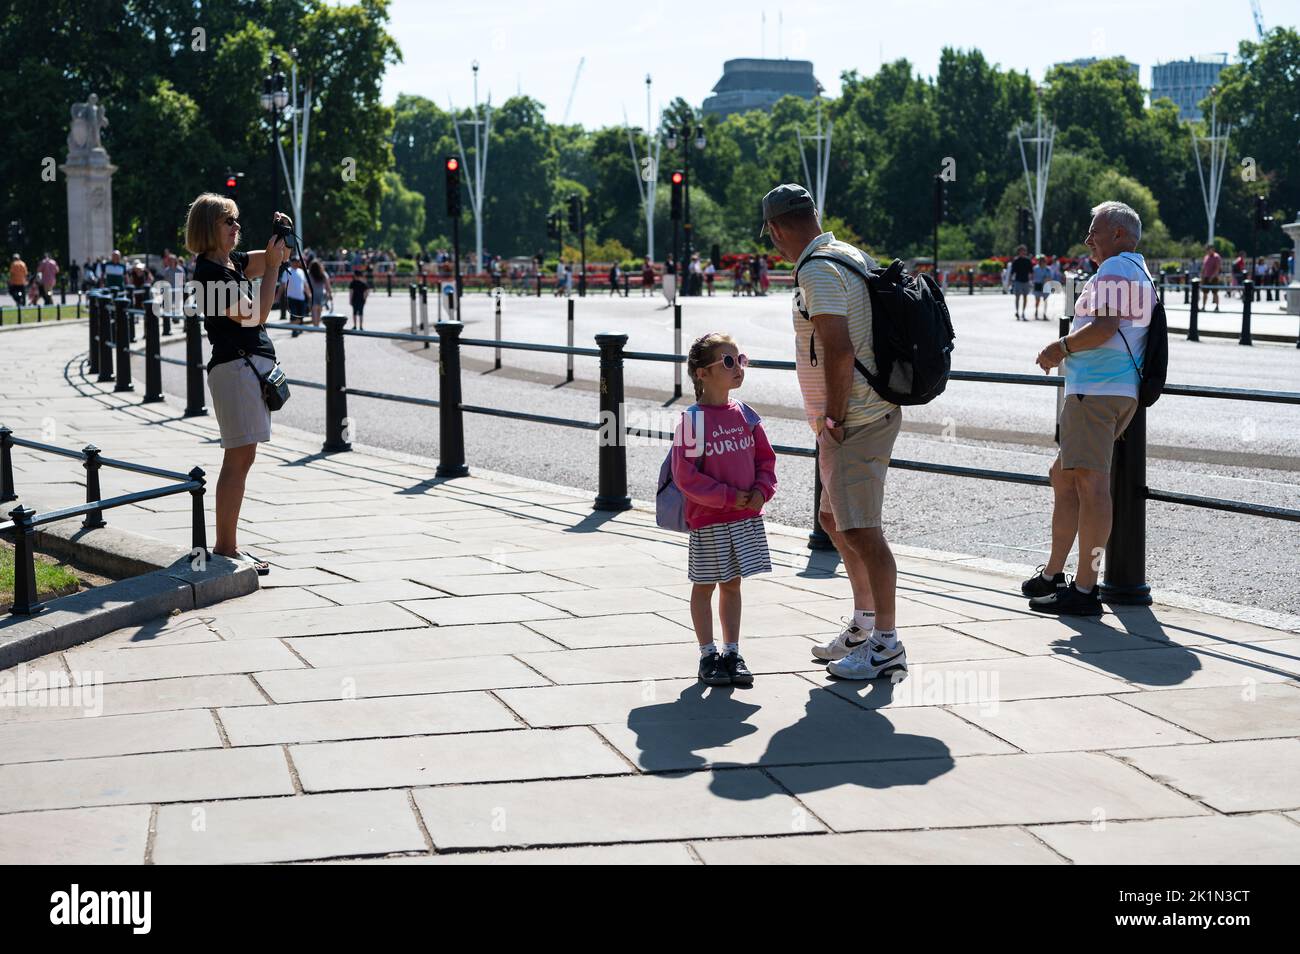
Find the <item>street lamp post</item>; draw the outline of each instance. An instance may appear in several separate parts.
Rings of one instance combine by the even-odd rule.
[[[262,107],[269,113],[272,134],[271,147],[271,164],[272,168],[271,187],[271,211],[275,213],[279,198],[278,129],[279,117],[288,104],[288,97],[284,72],[279,70],[280,62],[277,54],[272,53],[270,61],[270,71],[263,79],[263,91],[260,98]]]
[[[680,138],[683,152],[685,180],[683,184],[683,215],[684,249],[680,263],[681,273],[681,284],[685,289],[686,295],[691,293],[689,264],[692,256],[693,244],[692,238],[693,230],[690,209],[690,188],[691,182],[689,164],[691,131],[689,123],[679,128],[669,128],[666,143],[670,151],[675,150]],[[703,126],[696,126],[694,142],[696,150],[703,150],[706,144]]]

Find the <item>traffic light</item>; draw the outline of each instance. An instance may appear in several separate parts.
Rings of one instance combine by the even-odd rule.
[[[1027,208],[1021,207],[1018,211],[1018,242],[1025,245],[1028,241],[1030,232],[1030,212]]]
[[[452,218],[459,218],[461,211],[460,182],[460,160],[456,157],[445,157],[445,182],[447,203],[446,207],[448,216]]]
[[[682,194],[685,187],[685,177],[682,171],[674,171],[671,175],[671,219],[675,221],[682,219]]]
[[[569,229],[573,232],[578,233],[582,231],[582,201],[580,195],[574,194],[569,197],[568,212],[568,219]]]
[[[238,174],[232,172],[228,172],[223,181],[223,186],[222,191],[224,196],[232,200],[238,201]]]
[[[1257,196],[1255,200],[1255,216],[1254,225],[1257,230],[1266,230],[1270,228],[1273,221],[1273,217],[1267,214],[1266,199],[1262,196]]]
[[[936,225],[946,220],[947,207],[946,184],[942,176],[936,174],[934,178],[933,201],[933,218]]]

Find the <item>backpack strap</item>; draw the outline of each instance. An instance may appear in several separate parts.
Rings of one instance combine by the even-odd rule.
[[[865,271],[856,263],[836,255],[815,253],[806,257],[805,262],[815,259],[825,260],[842,265],[855,273],[866,285],[868,296],[870,300],[870,283],[869,278]],[[857,370],[872,384],[872,376],[855,353],[854,358],[854,364]],[[813,367],[819,366],[815,350],[815,335],[810,341],[809,355],[810,363]],[[802,317],[806,320],[811,320],[811,316],[801,303],[797,303],[796,307]],[[794,281],[798,288],[798,267],[794,272]]]
[[[1125,347],[1129,354],[1131,362],[1139,375],[1139,384],[1140,386],[1143,367],[1137,363],[1134,355],[1121,328],[1117,326],[1117,330]],[[1153,280],[1143,264],[1141,268],[1143,274],[1151,285],[1154,293],[1156,288]],[[1156,306],[1156,302],[1153,302],[1153,313]],[[1124,257],[1121,252],[1119,257]]]
[[[761,418],[756,411],[744,402],[737,401],[738,404],[747,425],[752,433],[761,423]]]

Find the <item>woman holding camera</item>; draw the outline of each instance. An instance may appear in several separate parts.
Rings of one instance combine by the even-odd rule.
[[[254,461],[257,443],[270,440],[271,427],[270,412],[263,396],[260,378],[276,367],[276,354],[265,328],[275,298],[279,268],[289,253],[281,236],[273,234],[264,251],[236,252],[242,228],[234,200],[208,192],[197,197],[189,208],[186,225],[186,247],[197,256],[192,280],[201,286],[199,303],[211,349],[207,378],[224,457],[216,488],[216,540],[212,552],[254,565],[261,576],[269,573],[269,565],[240,551],[236,544],[237,526],[248,473]],[[263,278],[257,302],[253,301],[251,279]],[[286,225],[291,221],[281,213],[275,213],[275,225]]]

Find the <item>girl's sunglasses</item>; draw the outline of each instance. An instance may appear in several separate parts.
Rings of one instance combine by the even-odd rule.
[[[741,354],[734,356],[725,353],[721,358],[704,367],[709,367],[721,363],[726,370],[733,370],[737,365],[742,369],[747,367],[748,363],[747,355]]]
[[[229,227],[233,227],[241,230],[242,226],[238,219],[233,217],[227,217],[225,220],[225,224]]]

